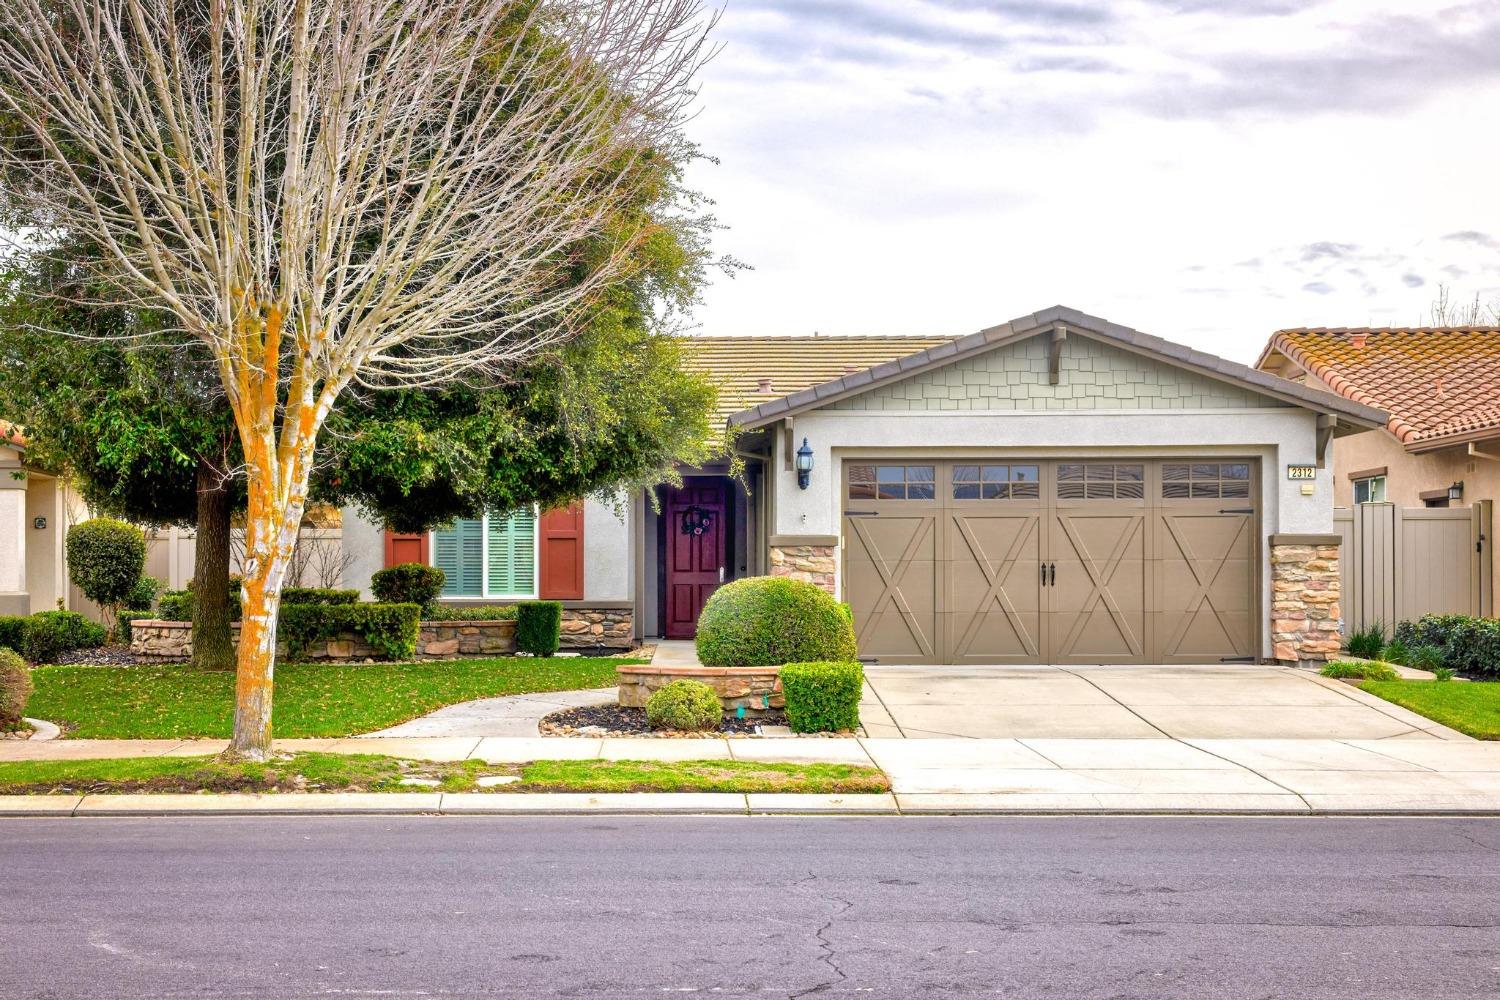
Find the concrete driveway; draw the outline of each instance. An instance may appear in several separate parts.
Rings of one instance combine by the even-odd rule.
[[[867,666],[867,684],[860,717],[871,737],[1275,739],[1459,739],[1467,737],[1341,682],[1326,679],[1310,671],[1268,666],[908,667]]]

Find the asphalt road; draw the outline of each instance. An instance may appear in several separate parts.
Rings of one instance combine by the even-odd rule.
[[[0,998],[574,997],[761,996],[1100,998],[1469,998],[1500,997],[1500,820],[993,818],[939,819],[609,818],[413,818],[14,819],[0,823]]]

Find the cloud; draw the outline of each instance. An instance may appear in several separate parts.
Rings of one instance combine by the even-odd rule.
[[[1336,291],[1335,287],[1325,282],[1319,281],[1305,283],[1301,290],[1320,295],[1327,295]]]
[[[1358,250],[1357,244],[1341,243],[1329,241],[1320,241],[1306,245],[1302,248],[1301,259],[1305,262],[1309,262],[1324,259],[1345,259]]]
[[[1417,274],[1409,272],[1401,276],[1402,283],[1411,288],[1417,288],[1425,286],[1426,280],[1421,276]]]

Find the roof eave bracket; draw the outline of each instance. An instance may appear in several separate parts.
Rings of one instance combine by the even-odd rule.
[[[1049,385],[1060,385],[1060,360],[1063,348],[1067,335],[1067,328],[1061,324],[1057,324],[1051,331],[1049,338]]]

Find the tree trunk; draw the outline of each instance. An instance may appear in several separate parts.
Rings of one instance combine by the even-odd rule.
[[[235,668],[235,655],[232,637],[229,589],[231,550],[231,497],[225,475],[209,461],[200,458],[197,470],[197,528],[194,565],[193,664],[203,670],[228,671]]]

